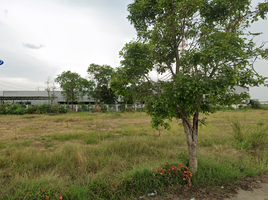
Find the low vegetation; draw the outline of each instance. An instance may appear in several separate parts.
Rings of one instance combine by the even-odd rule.
[[[267,110],[249,110],[240,109],[233,111],[220,111],[207,117],[207,126],[199,127],[199,169],[196,177],[192,177],[191,172],[187,169],[188,163],[187,146],[182,126],[178,126],[178,121],[171,122],[171,131],[163,130],[156,131],[150,127],[150,118],[144,113],[139,112],[133,113],[91,113],[87,112],[52,115],[45,114],[41,115],[34,114],[16,115],[0,115],[0,199],[58,199],[62,196],[62,199],[126,199],[137,198],[156,191],[158,195],[163,195],[173,190],[178,190],[183,184],[189,187],[196,186],[209,185],[213,186],[223,184],[230,181],[234,181],[247,176],[254,176],[268,171],[268,153],[267,149],[268,137],[268,127]]]
[[[0,105],[0,114],[5,115],[7,114],[14,115],[35,114],[54,113],[67,113],[68,110],[65,105],[55,104],[50,104],[32,105],[27,105],[29,106],[24,105],[16,104],[18,103],[12,104],[6,103]]]

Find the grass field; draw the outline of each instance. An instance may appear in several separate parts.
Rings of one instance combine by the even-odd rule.
[[[0,199],[57,199],[61,196],[65,199],[132,199],[156,190],[160,194],[164,194],[168,186],[171,190],[180,187],[179,181],[171,187],[169,181],[162,181],[154,174],[154,170],[165,166],[167,160],[172,165],[187,165],[187,146],[182,126],[179,126],[180,121],[174,120],[170,131],[163,130],[157,131],[150,127],[150,118],[144,113],[138,112],[134,113],[71,113],[59,115],[0,115]],[[238,110],[234,111],[220,111],[207,117],[207,126],[201,126],[199,130],[199,167],[198,176],[192,179],[192,185],[218,185],[230,180],[234,181],[246,176],[251,176],[268,172],[268,153],[267,149],[268,137],[268,110]]]

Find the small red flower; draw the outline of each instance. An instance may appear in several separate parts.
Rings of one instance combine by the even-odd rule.
[[[192,173],[191,172],[190,177],[192,177]]]
[[[27,192],[27,195],[31,194],[29,193],[31,192]]]
[[[187,178],[183,178],[184,182],[186,179]]]
[[[130,184],[129,184],[130,186],[132,185]]]
[[[184,173],[187,173],[187,171],[184,171]]]
[[[160,173],[160,175],[163,175],[165,173]]]
[[[45,190],[42,190],[42,192],[45,192]]]
[[[191,187],[191,184],[188,185]]]
[[[62,195],[60,198],[59,196],[59,199],[63,199]]]
[[[23,195],[22,197],[19,199],[23,199]]]
[[[48,198],[45,199],[48,200]]]

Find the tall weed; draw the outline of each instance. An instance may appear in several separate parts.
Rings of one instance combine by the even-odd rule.
[[[252,125],[251,127],[246,127],[242,126],[240,122],[237,120],[235,120],[231,122],[232,130],[233,130],[232,134],[235,142],[235,147],[239,149],[244,149],[249,150],[247,149],[261,148],[266,147],[268,143],[268,127],[258,126],[257,127]]]

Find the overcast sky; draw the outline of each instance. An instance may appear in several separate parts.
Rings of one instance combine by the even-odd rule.
[[[86,77],[86,71],[90,63],[94,63],[102,65],[107,64],[115,68],[120,65],[119,52],[125,44],[137,36],[133,27],[126,18],[128,14],[126,6],[134,0],[0,0],[0,57],[5,63],[0,66],[0,91],[7,90],[38,90],[44,90],[45,85],[44,83],[48,77],[54,78],[64,71],[70,70],[79,73],[82,77]],[[263,34],[257,42],[268,41],[268,21],[260,21],[251,28],[252,32],[263,32]],[[251,98],[268,101],[268,88],[260,87],[258,88],[250,88]],[[254,68],[261,74],[268,77],[268,61],[257,61]],[[254,4],[261,1],[253,0]]]

